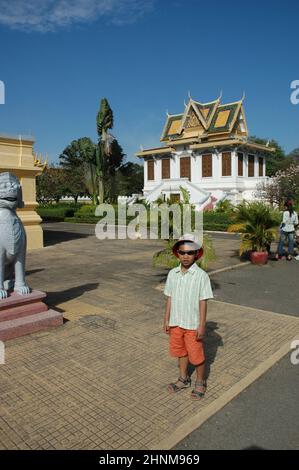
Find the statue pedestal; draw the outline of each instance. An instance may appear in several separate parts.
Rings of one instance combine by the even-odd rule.
[[[23,296],[13,292],[7,299],[0,300],[0,340],[4,341],[35,332],[46,330],[63,324],[63,317],[62,313],[56,311],[48,308],[48,307],[43,301],[47,297],[44,292],[34,290],[29,294]]]

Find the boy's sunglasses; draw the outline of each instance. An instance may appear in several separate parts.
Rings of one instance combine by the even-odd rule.
[[[178,250],[178,252],[180,255],[184,255],[186,254],[192,256],[190,255],[194,255],[196,254],[196,250],[192,250],[188,251]]]

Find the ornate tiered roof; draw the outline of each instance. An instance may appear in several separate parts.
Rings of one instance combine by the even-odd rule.
[[[189,93],[189,99],[187,103],[184,103],[184,111],[180,114],[168,114],[160,140],[164,146],[150,149],[143,149],[135,155],[142,157],[161,154],[161,155],[173,152],[178,145],[189,145],[190,150],[218,147],[223,147],[223,145],[240,145],[252,148],[257,151],[263,151],[270,152],[274,150],[269,147],[251,142],[248,137],[248,131],[243,104],[245,96],[237,101],[225,104],[221,104],[221,94],[216,100],[206,103],[202,103],[193,99]]]
[[[241,100],[227,104],[221,104],[221,97],[209,103],[203,103],[193,100],[191,95],[187,104],[185,104],[185,109],[182,114],[168,115],[160,141],[165,142],[180,139],[199,137],[197,138],[208,138],[213,135],[228,134],[234,132],[240,136],[247,136],[248,132],[245,117],[243,106],[243,102],[244,96]]]

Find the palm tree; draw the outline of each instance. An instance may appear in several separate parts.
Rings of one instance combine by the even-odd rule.
[[[241,238],[240,255],[249,250],[261,252],[266,250],[276,238],[277,228],[280,222],[280,216],[279,212],[261,202],[247,202],[245,201],[238,205],[233,213],[233,221],[235,222],[228,227],[228,232],[237,232],[241,234]]]
[[[108,131],[113,128],[113,113],[108,102],[106,98],[102,98],[100,106],[100,109],[97,115],[97,123],[98,143],[96,151],[96,171],[98,179],[99,191],[98,189],[99,198],[99,202],[103,204],[104,198],[104,190],[105,166],[105,159],[109,156],[111,143],[114,139]]]

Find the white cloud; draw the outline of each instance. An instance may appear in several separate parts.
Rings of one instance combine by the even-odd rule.
[[[143,15],[152,9],[155,0],[26,0],[0,0],[0,24],[10,27],[12,29],[43,32],[54,31],[69,27],[74,24],[81,24],[94,22],[101,18],[105,19],[111,23],[118,25],[126,24],[135,22]]]

